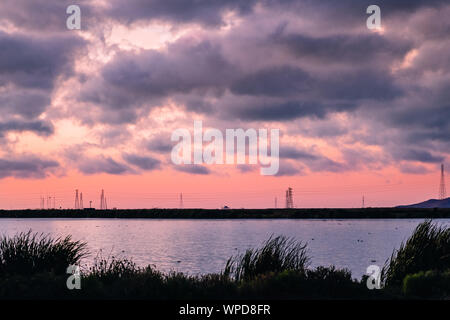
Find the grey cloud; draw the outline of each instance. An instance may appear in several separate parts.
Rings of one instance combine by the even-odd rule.
[[[363,66],[356,70],[349,70],[336,72],[330,71],[326,76],[320,75],[312,76],[300,69],[285,66],[270,69],[262,70],[250,75],[245,76],[234,83],[231,87],[231,91],[236,94],[243,94],[257,96],[261,95],[277,97],[285,97],[298,96],[302,94],[310,99],[313,97],[318,100],[329,99],[339,99],[342,101],[349,100],[351,101],[363,99],[391,99],[399,96],[402,92],[400,88],[396,85],[393,78],[384,69],[382,72]]]
[[[280,158],[292,160],[302,164],[314,172],[344,172],[356,169],[360,167],[362,163],[370,167],[374,161],[378,163],[379,159],[368,156],[361,155],[361,152],[357,152],[352,150],[342,150],[344,157],[344,162],[339,162],[312,150],[303,150],[295,147],[285,146],[280,148]]]
[[[180,23],[200,23],[210,28],[198,34],[201,40],[184,37],[168,45],[167,50],[116,51],[113,59],[104,66],[97,76],[84,80],[78,100],[93,105],[97,109],[82,113],[85,121],[100,121],[113,124],[131,123],[148,114],[150,108],[172,102],[211,119],[216,117],[224,121],[289,121],[300,118],[325,119],[332,112],[356,113],[361,110],[360,121],[372,132],[381,137],[376,141],[396,159],[435,163],[443,159],[435,150],[445,152],[450,149],[450,126],[447,120],[450,116],[448,81],[450,64],[446,54],[449,49],[448,24],[437,11],[420,12],[423,7],[446,5],[446,1],[378,1],[388,31],[381,36],[365,29],[366,9],[371,1],[283,1],[267,0],[191,1],[133,0],[126,2],[115,0],[108,3],[104,12],[97,11],[102,19],[113,19],[128,23],[150,20],[167,21],[173,26]],[[51,124],[37,119],[46,109],[59,76],[73,75],[73,53],[85,43],[74,33],[43,35],[0,32],[0,102],[1,114],[0,131],[32,131],[46,136],[54,131]],[[30,30],[46,19],[50,29],[65,22],[65,15],[57,16],[67,3],[62,1],[55,5],[45,1],[4,0],[0,6],[0,21]],[[223,25],[223,14],[231,10],[243,16],[254,17],[261,13],[252,10],[256,3],[282,10],[286,4],[302,8],[298,13],[311,23],[310,13],[315,12],[313,24],[305,23],[304,28],[284,20],[297,11],[286,10],[287,15],[274,16],[267,23],[257,20],[262,25],[252,26],[248,21],[220,34],[209,27]],[[316,154],[284,149],[284,158],[303,162],[313,171],[341,172],[355,168],[350,155],[342,163]],[[87,159],[81,170],[88,173],[107,172],[119,174],[133,171],[128,165],[109,158]],[[390,69],[394,62],[400,62],[412,47],[420,51],[411,67],[395,72]],[[162,142],[152,141],[145,147],[154,152],[169,152],[172,146]],[[179,170],[200,174],[209,174],[209,168],[191,166]],[[333,136],[335,131],[314,131],[322,138]],[[135,158],[133,166],[152,166],[144,160]],[[358,134],[345,127],[338,131],[352,137]],[[274,32],[267,31],[269,25],[285,25]],[[240,42],[253,37],[257,33],[257,39],[242,46]],[[414,145],[409,149],[398,149],[403,144]]]
[[[168,137],[161,137],[154,138],[146,143],[146,146],[147,150],[154,152],[161,153],[168,153],[172,150],[173,146],[173,145],[170,141],[170,135],[166,136]]]
[[[392,40],[377,34],[371,33],[366,34],[345,34],[322,37],[313,37],[302,34],[291,34],[283,35],[277,34],[273,39],[274,44],[281,45],[287,49],[298,58],[306,59],[318,62],[325,62],[328,64],[352,63],[350,64],[373,64],[374,62],[378,64],[387,59],[389,60],[402,58],[413,46],[413,42],[400,39]]]
[[[5,132],[14,131],[18,132],[27,131],[33,132],[42,135],[46,136],[50,135],[54,132],[54,128],[52,124],[47,122],[41,121],[30,121],[26,122],[20,121],[10,121],[6,122],[0,122],[0,136],[4,134]]]
[[[312,80],[308,73],[298,68],[287,66],[282,66],[258,71],[256,73],[244,76],[231,85],[231,91],[237,94],[258,95],[281,96],[296,94],[312,89]]]
[[[421,165],[403,164],[401,165],[400,166],[400,171],[407,174],[425,174],[430,172],[427,168]]]
[[[16,89],[15,91],[11,91],[0,94],[0,110],[2,110],[3,114],[14,115],[19,115],[26,119],[33,119],[39,116],[43,112],[50,103],[50,97],[47,92],[36,91],[32,91],[22,90]]]
[[[45,178],[48,174],[50,172],[58,167],[59,167],[59,163],[55,161],[51,160],[46,160],[40,159],[34,156],[20,156],[16,157],[8,157],[8,159],[0,158],[0,178],[12,177],[19,178]]]
[[[73,74],[73,64],[75,51],[86,43],[77,36],[71,35],[55,35],[51,37],[27,35],[20,33],[6,33],[0,31],[0,119],[4,122],[0,123],[0,131],[31,131],[39,134],[48,135],[53,133],[53,126],[49,121],[45,123],[37,118],[51,105],[51,98],[57,79],[67,77]]]
[[[176,24],[181,23],[198,23],[210,27],[224,24],[223,15],[227,12],[232,11],[240,15],[245,15],[251,13],[255,5],[259,4],[267,6],[277,6],[291,3],[296,1],[290,0],[281,0],[277,1],[269,0],[174,0],[170,1],[160,0],[130,0],[125,2],[118,0],[113,0],[108,2],[107,15],[113,17],[121,22],[129,24],[141,21],[158,20],[169,21]]]
[[[322,81],[317,88],[317,95],[321,94],[330,99],[341,99],[345,101],[352,101],[366,99],[372,99],[378,101],[393,99],[402,95],[403,91],[396,83],[394,78],[386,70],[380,71],[363,67],[360,70],[333,74],[330,74],[329,79]]]
[[[145,170],[154,170],[159,168],[161,162],[157,159],[151,157],[145,156],[141,156],[133,154],[127,154],[123,156],[124,158],[128,163],[138,167],[139,168]]]
[[[339,162],[336,161],[326,157],[322,157],[318,159],[317,160],[311,161],[307,164],[311,171],[320,172],[324,171],[327,172],[343,172],[348,171],[356,168],[350,168],[347,164]]]
[[[199,165],[175,165],[174,168],[178,171],[196,175],[207,175],[211,173],[211,172],[207,167]]]
[[[394,151],[394,155],[397,159],[413,161],[418,161],[428,163],[439,163],[443,161],[445,157],[438,155],[436,155],[426,150],[407,148],[409,149],[398,149]]]
[[[121,115],[113,118],[105,112],[106,118],[102,116],[102,120],[117,121],[118,123],[133,122],[144,108],[164,103],[169,96],[176,94],[184,94],[193,93],[201,95],[210,92],[215,95],[220,94],[225,90],[229,78],[233,76],[234,67],[223,56],[219,46],[208,41],[193,44],[187,38],[169,46],[168,51],[164,53],[153,50],[147,50],[137,54],[129,53],[120,53],[103,68],[100,79],[93,79],[85,86],[80,94],[80,99],[85,102],[93,103],[103,110],[109,110]]]
[[[239,171],[239,172],[244,173],[252,172],[256,170],[257,168],[258,167],[254,165],[242,164],[237,164],[236,167]]]
[[[279,177],[284,176],[291,176],[300,175],[302,174],[302,170],[296,166],[295,166],[291,163],[286,161],[282,161],[280,164],[279,170],[275,176]]]
[[[319,158],[319,156],[311,152],[303,150],[301,150],[295,147],[285,146],[280,148],[280,157],[283,158],[299,160],[315,160]]]
[[[4,86],[10,84],[25,88],[46,89],[52,89],[57,76],[64,74],[69,75],[72,71],[73,53],[85,43],[81,38],[71,35],[54,35],[48,38],[42,37],[34,37],[21,34],[8,34],[0,32],[0,68],[0,86]]]
[[[327,113],[334,110],[335,111],[353,110],[356,106],[355,104],[343,104],[337,103],[332,105],[323,103],[319,101],[285,100],[286,99],[240,99],[230,104],[226,105],[227,101],[224,101],[224,107],[219,109],[224,118],[237,118],[243,120],[278,121],[290,121],[302,117],[311,117],[324,118]]]
[[[35,31],[38,30],[58,32],[67,32],[66,21],[67,17],[66,10],[69,5],[76,4],[80,6],[82,13],[82,25],[83,29],[87,28],[91,19],[95,18],[94,11],[94,3],[90,0],[78,0],[75,2],[72,0],[59,0],[55,1],[43,0],[2,0],[0,4],[0,22],[13,24],[16,28]]]
[[[120,163],[116,161],[110,157],[101,157],[97,158],[80,160],[82,161],[79,165],[79,169],[82,173],[87,174],[107,173],[110,174],[118,175],[133,172],[130,168],[124,164]]]
[[[375,3],[370,0],[342,0],[338,1],[332,0],[323,0],[319,1],[311,0],[305,0],[300,2],[305,4],[302,8],[305,14],[319,14],[325,26],[329,27],[333,25],[338,28],[342,25],[348,27],[364,27],[365,20],[367,16],[366,11],[367,7],[374,4],[378,5],[382,11],[382,21],[392,17],[403,14],[410,14],[420,9],[428,7],[433,8],[438,8],[449,3],[445,0],[432,0],[428,1],[418,0],[377,0]]]

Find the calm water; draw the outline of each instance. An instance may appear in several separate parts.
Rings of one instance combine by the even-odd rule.
[[[92,254],[83,263],[90,263],[101,249],[103,256],[113,255],[130,258],[139,265],[154,264],[159,270],[166,271],[175,270],[193,274],[217,272],[222,270],[228,257],[243,251],[247,248],[258,246],[272,234],[289,236],[308,243],[309,253],[312,259],[311,266],[326,265],[333,265],[350,269],[354,277],[359,278],[365,273],[367,266],[374,264],[382,265],[400,243],[407,238],[422,219],[400,220],[235,220],[162,220],[140,219],[0,219],[0,235],[10,235],[31,229],[36,232],[50,233],[55,236],[72,235],[74,239],[86,241]],[[450,219],[440,219],[435,221],[450,226]]]

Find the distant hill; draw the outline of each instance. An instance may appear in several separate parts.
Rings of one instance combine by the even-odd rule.
[[[450,208],[450,198],[447,198],[442,200],[432,199],[419,203],[415,204],[398,206],[398,208]]]

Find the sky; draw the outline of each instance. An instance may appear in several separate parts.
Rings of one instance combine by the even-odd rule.
[[[41,197],[54,197],[56,207],[73,208],[76,188],[83,193],[84,205],[100,206],[100,190],[105,189],[108,207],[127,208],[178,207],[181,192],[185,208],[218,208],[226,205],[233,208],[264,208],[284,205],[285,189],[293,187],[295,207],[361,207],[363,195],[367,206],[392,206],[437,198],[441,164],[446,162],[450,149],[450,21],[450,3],[444,0],[416,1],[247,0],[143,0],[77,1],[81,11],[81,30],[68,30],[66,8],[74,2],[63,0],[1,0],[0,9],[0,209],[39,208]],[[261,176],[258,165],[214,164],[176,165],[171,161],[172,133],[179,128],[192,130],[194,120],[201,120],[204,128],[229,129],[280,129],[280,168],[276,176]],[[375,3],[381,8],[381,28],[368,30],[366,8]]]

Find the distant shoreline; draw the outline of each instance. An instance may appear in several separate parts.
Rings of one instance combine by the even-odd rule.
[[[354,209],[350,208],[346,209],[122,209],[100,210],[91,209],[79,210],[64,209],[46,210],[0,210],[0,219],[3,218],[129,218],[164,219],[403,219],[426,218],[450,218],[450,208],[432,208],[428,209],[410,208],[400,208],[358,208]]]

